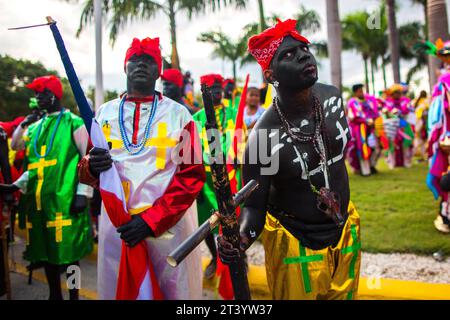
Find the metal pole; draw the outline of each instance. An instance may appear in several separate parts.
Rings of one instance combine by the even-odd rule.
[[[102,63],[102,0],[94,0],[94,9],[95,31],[95,37],[96,59],[96,75],[95,98],[95,110],[99,109],[99,106],[103,104],[104,100],[103,78]]]

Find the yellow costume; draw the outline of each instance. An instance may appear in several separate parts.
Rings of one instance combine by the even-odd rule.
[[[278,220],[268,213],[262,237],[263,245],[265,249],[266,275],[273,300],[305,300],[328,299],[355,299],[357,294],[361,256],[360,250],[361,246],[360,237],[360,218],[354,206],[350,201],[348,210],[349,214],[340,239],[335,247],[330,246],[320,250],[312,250],[302,246],[297,238],[296,238],[280,224]]]

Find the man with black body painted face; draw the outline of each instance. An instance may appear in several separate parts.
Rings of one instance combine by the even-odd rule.
[[[266,80],[274,86],[277,92],[277,97],[252,130],[246,150],[243,168],[244,183],[252,179],[259,180],[259,187],[246,201],[240,217],[241,242],[240,251],[222,238],[218,240],[220,257],[226,264],[243,252],[261,235],[265,250],[266,270],[270,290],[274,299],[353,299],[357,293],[360,259],[359,217],[350,200],[349,182],[344,159],[346,145],[350,138],[350,134],[339,90],[332,86],[319,83],[316,61],[308,46],[309,42],[296,31],[296,20],[286,20],[249,39],[249,50],[261,66]],[[261,147],[264,143],[269,151],[270,163],[264,162]],[[264,170],[278,161],[278,170]],[[255,163],[255,151],[260,148]]]
[[[155,82],[160,77],[162,61],[158,38],[140,40],[135,38],[126,53],[124,67],[127,78],[127,92],[120,98],[107,102],[98,109],[96,119],[102,128],[107,141],[112,145],[110,150],[93,148],[79,164],[79,179],[93,186],[98,186],[100,174],[111,168],[113,161],[118,172],[125,196],[127,212],[132,215],[132,220],[116,229],[103,209],[99,223],[99,236],[98,291],[100,299],[115,299],[118,281],[124,277],[120,272],[120,259],[122,250],[133,250],[140,242],[145,242],[150,267],[142,274],[138,274],[142,282],[134,284],[124,284],[128,291],[126,295],[132,299],[200,299],[202,295],[201,259],[197,250],[188,256],[185,261],[176,268],[172,268],[165,262],[167,255],[191,234],[198,225],[194,202],[203,185],[205,178],[198,135],[192,118],[186,108],[155,90]]]
[[[182,105],[184,105],[191,115],[194,113],[188,106],[184,101],[183,96],[183,76],[181,72],[177,69],[165,69],[161,77],[163,81],[163,95],[177,102]]]
[[[56,76],[45,76],[34,79],[27,87],[34,90],[39,109],[44,115],[40,120],[34,123],[30,117],[19,125],[14,133],[15,141],[13,147],[17,150],[27,150],[24,162],[24,173],[11,185],[2,185],[2,192],[10,192],[20,189],[22,193],[19,204],[19,226],[27,231],[27,244],[24,256],[33,264],[43,263],[50,291],[49,300],[62,300],[60,273],[68,270],[69,265],[78,265],[78,261],[91,252],[93,247],[90,225],[90,218],[87,212],[87,196],[91,196],[92,192],[91,188],[79,182],[77,175],[77,163],[86,153],[88,142],[88,134],[81,118],[62,107],[61,100],[63,94],[61,82]],[[69,288],[70,300],[78,299],[78,288]]]

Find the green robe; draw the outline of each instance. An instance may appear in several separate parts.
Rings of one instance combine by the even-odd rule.
[[[24,136],[26,155],[24,163],[24,172],[28,172],[28,182],[19,203],[19,228],[26,228],[27,236],[27,243],[24,258],[32,262],[41,262],[45,261],[54,264],[68,264],[79,260],[91,252],[93,247],[90,218],[87,210],[73,216],[70,212],[70,208],[78,187],[77,165],[80,159],[80,154],[74,139],[73,133],[84,125],[82,119],[66,110],[62,116],[56,131],[51,149],[45,159],[37,157],[35,151],[42,156],[49,147],[52,134],[57,122],[58,114],[51,114],[30,126]],[[35,143],[34,139],[37,135],[39,126],[43,122],[40,135]]]
[[[217,203],[214,191],[211,173],[211,169],[209,165],[209,152],[208,143],[205,126],[206,120],[206,116],[204,108],[196,113],[193,117],[196,123],[202,142],[203,162],[204,160],[206,175],[206,181],[200,195],[197,200],[198,218],[199,226],[210,217],[212,213],[218,209]],[[231,150],[232,153],[232,138],[234,134],[235,124],[238,109],[237,105],[229,107],[230,105],[229,100],[224,100],[224,105],[227,107],[216,109],[216,118],[218,121],[219,129],[222,129],[222,150],[226,150],[226,155],[228,156]],[[238,183],[237,187],[241,188],[241,171],[239,167],[235,172]],[[234,173],[229,174],[229,178],[231,178]],[[214,231],[217,233],[217,227]]]

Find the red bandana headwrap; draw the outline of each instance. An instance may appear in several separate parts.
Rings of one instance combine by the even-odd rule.
[[[61,99],[63,95],[62,83],[61,83],[60,79],[53,75],[48,75],[50,76],[44,76],[36,78],[29,84],[26,87],[35,91],[36,92],[42,92],[46,89],[50,90],[56,97],[56,98]]]
[[[146,54],[150,56],[154,59],[158,66],[159,74],[161,74],[162,64],[162,59],[161,52],[159,44],[159,38],[152,39],[147,37],[141,41],[140,39],[134,38],[131,44],[126,53],[124,64],[124,70],[128,60],[134,55],[140,56]]]
[[[183,86],[183,76],[181,72],[177,69],[165,69],[161,77],[164,81],[167,81],[173,83],[179,87],[180,88],[184,87]]]
[[[282,21],[278,19],[278,23],[274,26],[265,30],[261,33],[250,38],[248,42],[248,50],[251,55],[255,57],[255,58],[262,68],[263,71],[269,68],[272,58],[286,36],[291,36],[295,39],[307,44],[311,43],[308,40],[297,32],[296,27],[297,21],[292,19]]]
[[[219,74],[208,74],[200,77],[200,80],[201,84],[205,84],[209,87],[210,87],[216,83],[220,83],[221,87],[222,85],[224,80],[222,76]]]
[[[231,83],[233,84],[236,82],[232,79],[227,79],[223,82],[222,86],[224,89],[227,85],[227,84]]]

